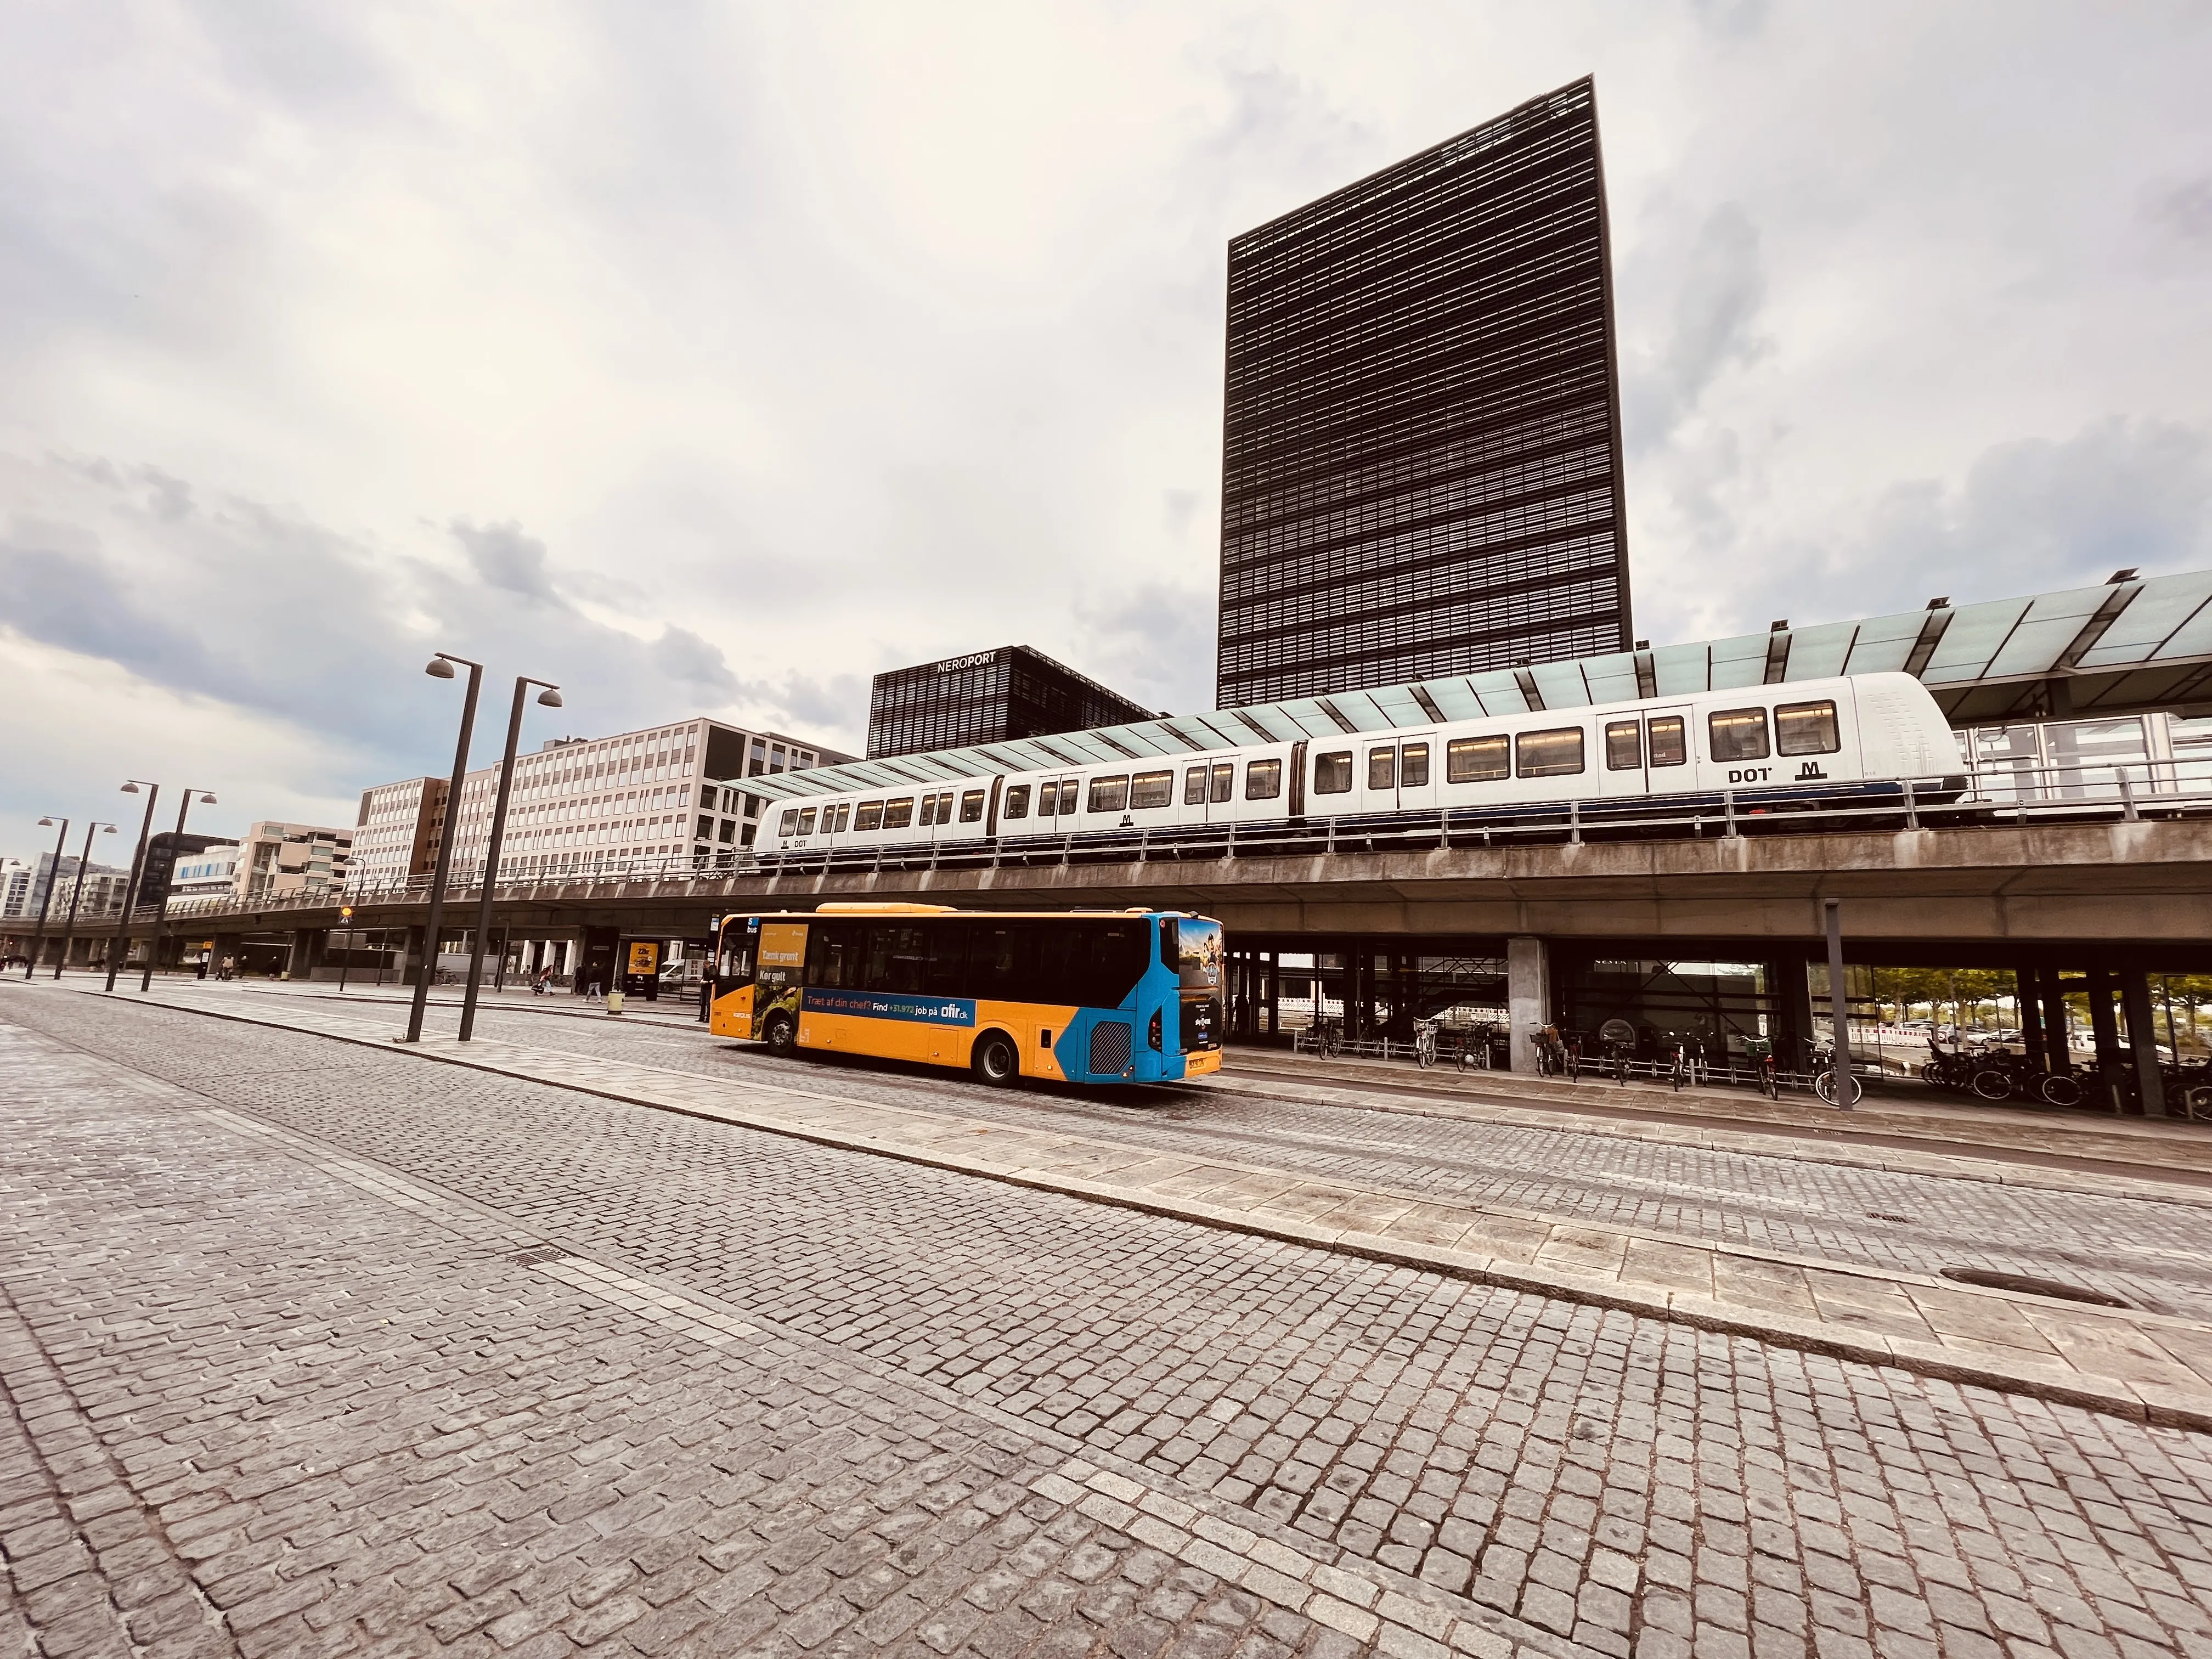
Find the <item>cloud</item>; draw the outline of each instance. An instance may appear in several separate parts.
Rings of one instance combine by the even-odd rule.
[[[1691,225],[1679,212],[1663,216],[1669,222],[1644,247],[1636,264],[1638,276],[1671,289],[1664,303],[1664,333],[1632,354],[1624,369],[1624,440],[1638,451],[1665,446],[1698,410],[1706,393],[1724,371],[1756,363],[1773,349],[1757,327],[1767,292],[1757,228],[1741,204],[1724,202]]]
[[[518,525],[511,521],[480,528],[461,520],[450,526],[478,578],[490,587],[547,605],[559,604],[548,569],[544,543],[525,534]]]

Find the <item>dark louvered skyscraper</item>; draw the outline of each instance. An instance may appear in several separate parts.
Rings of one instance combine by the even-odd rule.
[[[1231,242],[1218,699],[1224,708],[1628,648],[1631,630],[1608,252],[1594,87],[1586,78],[1250,232]]]

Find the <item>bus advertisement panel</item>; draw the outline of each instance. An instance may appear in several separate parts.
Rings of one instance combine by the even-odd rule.
[[[972,913],[911,905],[832,905],[804,915],[729,917],[723,923],[711,1028],[714,1034],[763,1042],[779,1053],[819,1049],[968,1068],[986,1083],[1008,1085],[1024,1076],[1085,1083],[1154,1082],[1204,1074],[1220,1068],[1222,929],[1212,919],[1150,911],[1035,915]]]

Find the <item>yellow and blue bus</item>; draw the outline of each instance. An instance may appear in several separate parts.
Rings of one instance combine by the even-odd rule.
[[[981,1082],[1004,1087],[1024,1077],[1089,1084],[1155,1083],[1218,1071],[1222,1020],[1222,927],[1211,918],[1155,911],[1049,913],[963,912],[946,907],[896,903],[828,903],[813,912],[727,916],[721,921],[710,1028],[712,1034],[762,1042],[778,1054],[818,1050],[968,1068]]]

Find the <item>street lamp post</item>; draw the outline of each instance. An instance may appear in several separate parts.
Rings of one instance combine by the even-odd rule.
[[[404,1042],[420,1042],[430,980],[434,972],[446,893],[481,683],[482,665],[441,652],[435,654],[424,671],[428,676],[447,680],[454,678],[456,663],[469,670],[463,711],[445,815],[445,824],[435,863],[426,921],[425,954],[415,989]]]
[[[183,855],[181,844],[189,811],[197,793],[201,804],[216,805],[214,794],[187,787],[184,792],[179,811],[172,850],[169,882],[165,886],[156,911],[148,957],[140,987],[142,994],[149,992],[151,979],[163,939],[167,898],[174,883],[173,878],[177,860]]]
[[[537,701],[543,706],[559,708],[563,704],[557,687],[551,683],[517,676],[480,887],[477,923],[472,938],[470,966],[459,1030],[459,1041],[471,1040],[482,976],[484,952],[492,912],[494,884],[497,873],[520,729],[529,686],[544,687]]]
[[[74,929],[78,915],[80,900],[89,860],[90,847],[95,832],[117,833],[118,825],[94,822],[88,824],[62,939],[60,954],[53,972],[53,978],[58,981],[65,966],[73,941]]]
[[[121,793],[138,793],[142,787],[148,792],[141,831],[127,883],[122,910],[114,939],[111,943],[104,990],[112,994],[119,971],[129,953],[131,926],[140,881],[148,851],[151,820],[160,787],[146,781],[129,780],[121,787]]]
[[[60,866],[70,821],[64,817],[58,820],[59,824],[51,870],[40,899],[33,945],[27,962],[25,978],[27,982],[33,978],[43,943],[44,929],[53,889],[60,878]],[[39,827],[53,827],[58,821],[52,816],[39,820]]]
[[[341,906],[341,918],[345,925],[346,941],[345,952],[341,962],[341,974],[338,988],[341,995],[345,992],[354,942],[353,907],[349,904]]]

